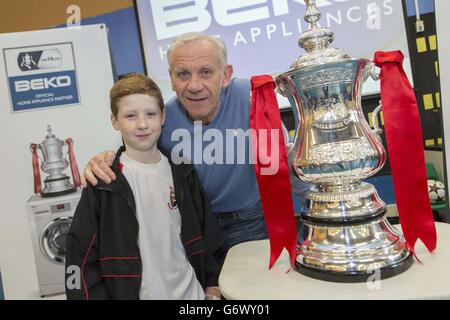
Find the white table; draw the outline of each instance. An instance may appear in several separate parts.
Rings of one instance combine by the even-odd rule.
[[[219,285],[224,298],[241,300],[248,299],[254,300],[265,299],[272,300],[307,299],[450,299],[450,224],[436,223],[438,240],[436,250],[430,254],[419,239],[416,245],[416,252],[423,265],[415,261],[411,267],[401,274],[378,282],[365,283],[336,283],[312,279],[299,273],[292,269],[288,273],[289,267],[289,258],[285,250],[272,269],[268,270],[269,256],[269,240],[264,240],[242,243],[230,249],[225,260],[219,280]]]

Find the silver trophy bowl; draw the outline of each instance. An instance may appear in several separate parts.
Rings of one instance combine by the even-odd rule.
[[[310,27],[300,36],[299,44],[307,51],[296,60],[289,70],[276,78],[277,90],[289,100],[298,124],[293,143],[290,147],[288,157],[291,168],[298,178],[313,185],[307,196],[308,210],[301,214],[304,226],[300,233],[295,267],[298,272],[317,279],[339,282],[363,282],[376,273],[381,279],[391,277],[411,267],[412,257],[400,232],[390,225],[385,216],[386,206],[379,196],[374,186],[361,180],[370,177],[381,169],[386,159],[386,152],[378,135],[382,132],[377,126],[373,131],[364,117],[361,106],[361,90],[364,82],[370,75],[376,80],[377,74],[372,63],[365,59],[354,59],[342,50],[330,48],[334,36],[331,30],[317,26],[320,15],[314,0],[306,0],[307,8],[305,18]],[[374,112],[374,118],[381,107]]]

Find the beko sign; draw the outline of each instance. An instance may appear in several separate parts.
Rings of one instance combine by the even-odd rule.
[[[196,0],[192,1],[178,0],[166,1],[155,0],[150,1],[153,20],[157,39],[161,40],[175,37],[189,30],[200,32],[206,32],[212,24],[213,20],[222,27],[229,27],[289,15],[293,9],[291,3],[304,5],[304,0],[249,0],[245,1],[239,0]],[[380,29],[381,15],[389,15],[393,13],[392,0],[385,0],[380,4],[376,2],[367,3],[365,8],[359,5],[354,5],[340,8],[335,11],[324,11],[328,26],[333,22],[342,25],[345,21],[352,22],[358,22],[365,19],[368,29]],[[328,7],[336,3],[341,4],[345,2],[355,2],[350,0],[317,0],[318,7]],[[267,23],[266,29],[268,38],[277,31],[276,25]],[[250,29],[253,34],[262,33],[261,28]],[[299,13],[304,11],[296,6],[294,12]],[[239,32],[236,37],[244,38],[244,33]],[[298,18],[297,30],[302,32]],[[281,25],[286,33],[286,22]]]
[[[64,76],[55,77],[47,78],[36,78],[32,80],[22,80],[14,82],[16,92],[23,92],[33,90],[41,90],[45,89],[54,88],[66,87],[71,85],[71,78],[68,75]]]
[[[76,66],[74,56],[73,46],[71,42],[64,43],[46,44],[34,46],[7,48],[3,50],[8,81],[12,112],[18,112],[36,110],[44,108],[76,105],[80,103],[79,92],[77,83]]]

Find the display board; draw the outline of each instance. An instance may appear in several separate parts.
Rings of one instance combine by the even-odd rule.
[[[166,99],[173,95],[170,85],[167,69],[167,50],[172,39],[187,31],[197,31],[220,37],[226,43],[229,54],[229,63],[234,64],[234,76],[245,78],[258,74],[277,74],[288,70],[293,61],[305,51],[297,46],[299,35],[308,27],[303,18],[305,11],[304,0],[197,0],[193,1],[181,0],[136,0],[148,73],[159,83]],[[334,47],[344,49],[354,57],[361,57],[372,59],[375,51],[402,50],[406,57],[404,65],[411,83],[412,79],[401,1],[395,0],[318,0],[317,4],[322,14],[321,24],[332,29],[335,34]],[[369,79],[363,88],[363,94],[379,93],[379,83]],[[287,107],[287,100],[282,100],[281,107]]]
[[[446,172],[446,178],[445,176],[447,191],[446,197],[448,205],[450,197],[450,193],[448,180],[448,176],[450,172],[450,91],[450,41],[449,43],[450,35],[450,21],[448,18],[448,12],[450,12],[450,1],[438,0],[435,3],[436,24],[439,53],[439,71],[441,82],[442,115],[444,142],[444,164]]]
[[[118,147],[121,141],[119,136],[110,124],[109,91],[113,83],[113,77],[106,28],[104,24],[79,27],[4,34],[0,34],[0,131],[2,155],[0,194],[2,198],[0,205],[0,263],[6,299],[30,299],[29,284],[37,284],[26,207],[26,202],[34,192],[32,157],[30,150],[30,143],[41,143],[47,134],[47,124],[51,126],[56,137],[62,140],[72,138],[74,142],[74,154],[81,170],[90,158],[99,151]],[[70,167],[64,172],[70,177]],[[43,181],[48,175],[41,172]]]

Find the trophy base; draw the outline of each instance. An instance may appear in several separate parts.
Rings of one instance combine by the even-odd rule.
[[[76,189],[74,188],[65,190],[61,191],[53,192],[48,192],[44,193],[44,191],[41,195],[41,197],[47,198],[48,197],[53,197],[60,196],[68,194],[75,192],[76,192]]]
[[[308,277],[329,282],[346,283],[356,283],[367,282],[373,280],[380,280],[389,278],[397,275],[405,271],[411,267],[413,263],[412,255],[409,255],[406,259],[394,265],[386,267],[380,268],[377,274],[374,271],[370,272],[358,272],[354,271],[342,272],[332,272],[313,268],[303,265],[296,261],[294,267],[296,271]]]
[[[52,178],[49,177],[44,181],[45,185],[43,191],[41,195],[43,197],[52,197],[64,195],[72,193],[76,191],[76,188],[70,183],[69,178],[68,176],[64,176],[60,177]]]
[[[413,264],[412,255],[408,249],[401,233],[388,223],[384,216],[360,223],[341,225],[327,225],[303,220],[303,228],[299,235],[300,240],[295,265],[296,271],[312,278],[335,282],[366,282],[372,278],[379,279],[385,279],[396,275],[408,269]]]

